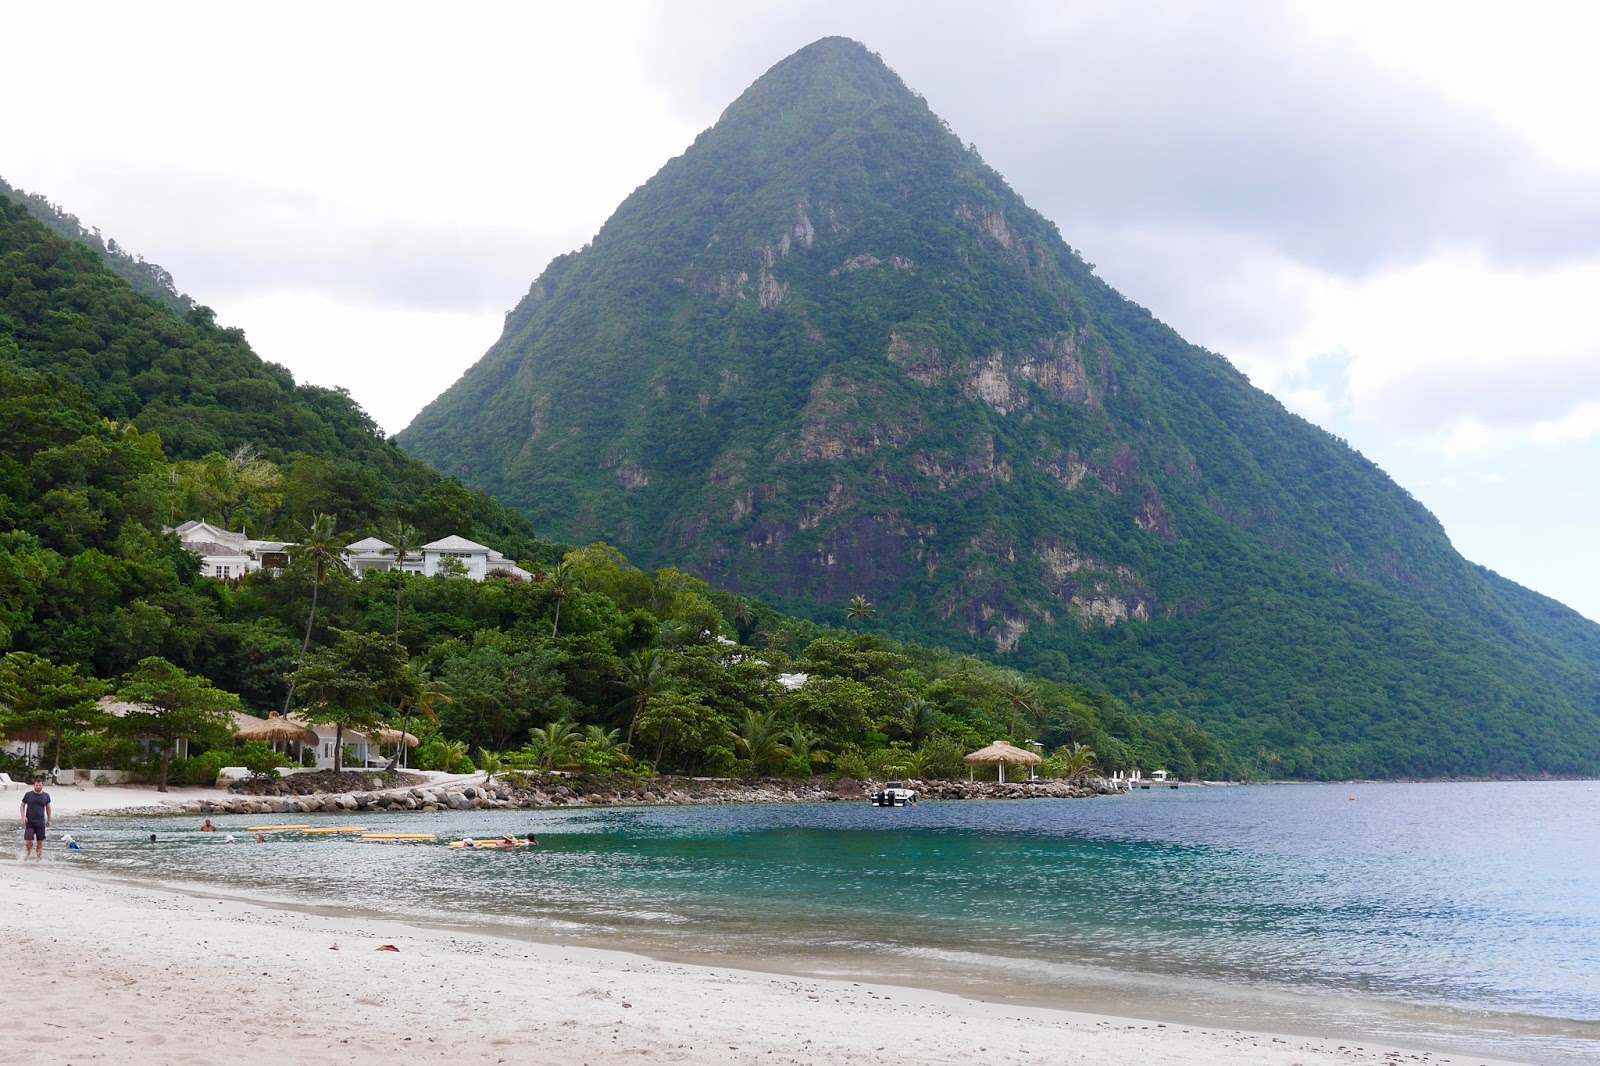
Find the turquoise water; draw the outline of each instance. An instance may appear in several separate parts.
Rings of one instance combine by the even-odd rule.
[[[886,811],[860,803],[770,807],[613,809],[367,816],[360,824],[451,837],[537,830],[543,847],[516,853],[459,853],[440,846],[385,846],[333,839],[287,838],[231,847],[183,822],[99,818],[78,828],[89,849],[70,858],[111,872],[296,902],[349,908],[683,957],[720,956],[748,966],[945,986],[985,997],[1277,1030],[1323,1032],[1545,1062],[1600,1062],[1600,790],[1590,782],[1180,788],[1084,801],[937,803]],[[252,819],[220,822],[237,832]]]

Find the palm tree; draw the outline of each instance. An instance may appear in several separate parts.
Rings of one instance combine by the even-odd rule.
[[[403,568],[404,562],[424,546],[426,538],[422,532],[408,522],[396,520],[385,527],[381,532],[381,538],[390,544],[389,548],[383,549],[381,554],[395,556],[394,570],[397,576],[396,591],[396,607],[394,635],[398,641],[401,624],[401,601],[404,588],[405,574]]]
[[[300,657],[303,662],[308,653],[314,625],[319,592],[328,564],[338,559],[343,547],[338,541],[335,516],[317,512],[309,525],[299,523],[302,535],[294,550],[297,558],[311,563],[315,568],[309,615]],[[296,680],[291,676],[283,712],[286,717],[292,706]]]
[[[861,594],[857,594],[851,600],[847,609],[847,621],[854,622],[861,626],[875,615],[875,606]]]
[[[621,703],[631,705],[633,709],[626,735],[625,744],[631,749],[632,736],[639,720],[650,700],[666,686],[670,679],[670,664],[660,649],[646,648],[635,652],[624,665],[624,672],[618,684],[630,694]]]
[[[1008,672],[1002,678],[1000,686],[1001,693],[1010,705],[1011,715],[1008,734],[1014,740],[1019,722],[1033,716],[1037,692],[1036,687],[1020,674]]]
[[[427,670],[412,665],[408,667],[410,695],[400,701],[404,712],[402,732],[409,732],[410,717],[413,709],[421,713],[431,722],[438,722],[436,708],[438,704],[454,702],[449,693],[448,683],[434,679]],[[408,765],[407,747],[403,743],[396,757]]]
[[[821,738],[802,724],[795,724],[788,732],[789,747],[793,757],[805,760],[814,769],[816,765],[830,761],[832,755],[821,746]]]
[[[754,627],[754,613],[749,601],[743,597],[739,597],[735,600],[732,618],[741,644],[747,644]]]
[[[613,728],[608,730],[604,726],[592,724],[585,727],[583,734],[583,742],[590,751],[598,755],[605,755],[614,751],[620,754],[626,753],[627,746],[622,741],[621,730]]]
[[[792,750],[781,742],[784,732],[777,722],[775,712],[762,713],[747,709],[742,723],[734,738],[735,748],[750,761],[754,770],[759,774],[763,768],[782,764],[792,757]]]
[[[564,719],[547,724],[544,728],[533,730],[526,748],[533,754],[538,765],[547,770],[556,769],[570,764],[573,750],[582,740],[577,725]]]
[[[560,614],[563,603],[577,591],[577,577],[570,563],[564,559],[551,568],[546,577],[546,585],[555,603],[554,619],[552,629],[552,636],[558,635]]]
[[[940,724],[941,713],[935,704],[921,696],[909,696],[901,707],[900,725],[907,733],[914,745],[920,746],[923,740]]]
[[[466,759],[468,754],[468,744],[464,741],[456,740],[441,741],[438,748],[442,770],[446,772],[453,772],[460,762]]]
[[[1073,782],[1090,775],[1096,767],[1098,757],[1092,749],[1084,744],[1075,741],[1070,747],[1063,746],[1055,752],[1055,762],[1066,779]]]
[[[494,776],[502,771],[505,764],[500,753],[486,749],[481,749],[478,764],[480,768],[484,770],[485,776],[484,781],[486,786],[492,786]]]

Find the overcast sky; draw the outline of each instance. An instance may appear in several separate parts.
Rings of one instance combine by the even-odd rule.
[[[496,339],[503,316],[551,257],[583,245],[617,206],[770,65],[822,35],[854,36],[881,55],[1115,286],[1197,343],[1223,354],[1290,407],[1349,440],[1434,511],[1464,555],[1600,619],[1600,68],[1589,53],[1600,34],[1600,7],[1579,4],[1227,3],[909,3],[809,0],[803,3],[369,4],[34,4],[7,10],[0,177],[48,197],[174,274],[180,287],[247,332],[257,352],[315,383],[344,386],[392,433],[455,379]]]

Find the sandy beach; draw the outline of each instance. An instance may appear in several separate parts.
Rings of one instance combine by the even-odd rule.
[[[1407,1051],[1339,1039],[1306,1039],[980,1002],[942,992],[670,963],[629,954],[432,929],[348,915],[310,914],[242,900],[193,895],[146,885],[87,877],[59,852],[39,865],[0,859],[0,913],[13,990],[24,989],[26,1003],[0,1052],[3,1063],[213,1063],[237,1058],[298,1063],[390,1064],[468,1059],[496,1063],[583,1063],[623,1057],[655,1062],[820,1063],[1088,1063],[1154,1061],[1175,1066],[1210,1064],[1493,1063],[1483,1057]]]

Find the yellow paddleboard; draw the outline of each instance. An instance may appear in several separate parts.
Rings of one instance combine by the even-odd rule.
[[[406,842],[432,842],[435,838],[435,834],[429,833],[364,833],[360,835],[360,840],[373,841]]]
[[[303,831],[308,829],[309,825],[267,825],[261,826],[247,827],[246,831],[252,833]]]
[[[482,841],[476,840],[470,845],[464,841],[453,841],[448,844],[450,848],[470,850],[513,850],[517,848],[525,848],[530,846],[528,842],[524,840],[512,842],[504,842],[491,839]]]

